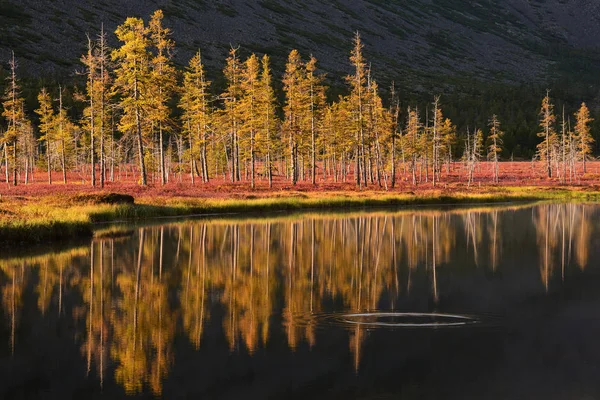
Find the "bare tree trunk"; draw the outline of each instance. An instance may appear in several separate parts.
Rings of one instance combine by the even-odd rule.
[[[161,176],[161,185],[165,185],[166,181],[165,168],[165,159],[164,152],[163,137],[163,133],[162,122],[159,122],[159,153],[160,163],[159,167]]]
[[[147,186],[147,179],[145,163],[144,156],[144,152],[142,132],[141,117],[141,111],[139,105],[136,103],[139,99],[138,82],[136,77],[134,84],[134,99],[136,102],[135,116],[136,118],[136,132],[138,148],[138,154],[140,166],[141,185]]]

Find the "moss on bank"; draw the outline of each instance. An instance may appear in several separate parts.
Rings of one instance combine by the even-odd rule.
[[[339,193],[300,195],[285,197],[274,197],[255,199],[139,199],[137,203],[116,203],[79,202],[75,200],[66,202],[60,197],[53,197],[33,199],[3,199],[0,203],[0,242],[4,246],[9,246],[19,243],[45,243],[80,238],[92,237],[96,228],[95,223],[104,222],[139,220],[161,217],[172,217],[206,215],[259,213],[276,211],[335,210],[354,208],[390,207],[427,205],[459,205],[532,201],[600,201],[600,192],[554,188],[507,187],[488,193],[465,193],[387,194],[378,192],[356,193]]]

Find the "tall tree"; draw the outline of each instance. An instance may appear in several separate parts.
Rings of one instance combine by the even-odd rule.
[[[231,167],[231,178],[232,182],[239,181],[241,176],[240,174],[239,147],[239,132],[241,121],[240,114],[241,110],[240,105],[240,101],[242,93],[241,83],[243,68],[242,64],[238,56],[238,49],[232,47],[226,62],[224,73],[227,83],[227,87],[222,96],[224,103],[223,115],[224,119],[224,125],[227,129],[227,135],[229,136]]]
[[[490,144],[488,148],[488,157],[493,163],[493,179],[496,184],[499,180],[499,158],[502,151],[502,145],[503,143],[502,138],[504,134],[500,128],[500,123],[495,113],[491,118],[489,122],[490,131],[488,138]]]
[[[194,183],[195,160],[199,159],[202,167],[202,179],[205,183],[209,181],[207,154],[208,135],[212,117],[211,113],[209,88],[211,83],[207,79],[200,52],[199,50],[194,57],[190,60],[189,64],[184,73],[183,90],[180,102],[180,107],[184,110],[183,119],[184,121],[183,126],[188,138],[190,165],[190,173],[192,184]]]
[[[278,120],[276,112],[276,97],[272,85],[272,76],[269,57],[264,55],[261,62],[261,68],[259,96],[258,100],[259,122],[258,130],[259,134],[259,142],[265,153],[265,168],[269,184],[269,188],[272,188],[273,182],[273,156],[277,148],[277,140],[276,136],[278,127]]]
[[[396,90],[395,83],[392,83],[390,90],[390,106],[389,113],[391,117],[392,129],[390,138],[391,166],[391,187],[394,188],[396,181],[396,166],[397,142],[399,137],[398,132],[400,125],[399,126],[400,110],[400,103],[397,96]]]
[[[258,57],[253,53],[246,61],[244,65],[243,75],[241,81],[242,96],[240,100],[242,124],[240,131],[241,136],[241,140],[248,152],[248,156],[251,166],[251,188],[255,189],[256,163],[256,138],[258,130],[260,117],[259,106],[260,80],[260,63]]]
[[[304,91],[305,75],[305,67],[299,52],[294,49],[289,54],[283,81],[286,101],[284,108],[285,117],[284,128],[287,134],[289,151],[288,156],[288,161],[290,174],[290,178],[293,184],[297,183],[299,175],[298,153],[299,147],[303,134],[303,117],[306,105],[306,92]]]
[[[593,120],[590,116],[589,110],[585,103],[582,103],[578,111],[575,115],[576,120],[575,129],[575,138],[577,142],[577,149],[580,157],[583,163],[583,168],[585,174],[587,171],[586,159],[592,154],[592,145],[595,141],[592,137],[589,125]]]
[[[439,180],[439,159],[441,143],[441,139],[440,130],[443,124],[443,117],[442,112],[440,108],[440,97],[436,96],[433,103],[433,115],[431,131],[432,135],[432,147],[433,179],[433,186],[436,186],[436,181]]]
[[[107,39],[103,23],[97,42],[97,50],[96,54],[98,69],[98,91],[99,98],[98,102],[99,114],[99,132],[100,142],[99,146],[100,176],[100,186],[104,187],[106,180],[106,146],[105,142],[112,115],[110,92],[111,78],[109,69],[110,65],[109,58],[110,50],[107,44]],[[111,136],[111,145],[114,140]],[[114,158],[114,154],[111,154],[111,158]]]
[[[39,130],[41,134],[39,140],[45,142],[46,152],[46,157],[48,180],[48,184],[52,184],[52,144],[55,139],[56,129],[55,113],[53,107],[51,97],[45,88],[42,88],[38,96],[39,108],[35,111],[39,116],[40,123],[39,126]]]
[[[95,54],[94,43],[88,34],[87,39],[87,53],[81,58],[81,62],[86,66],[86,72],[87,76],[86,85],[87,97],[86,101],[88,105],[84,111],[84,113],[89,131],[90,141],[90,153],[91,175],[91,185],[96,186],[96,128],[96,120],[97,116],[95,106],[96,108],[97,94],[97,84],[98,80],[97,59]]]
[[[540,125],[541,130],[537,136],[543,138],[542,142],[538,144],[537,148],[540,159],[545,162],[548,178],[552,177],[552,164],[551,164],[553,148],[556,142],[556,132],[554,126],[556,119],[554,112],[554,107],[550,99],[549,90],[547,90],[547,93],[542,102],[542,105],[540,111]]]
[[[355,143],[355,174],[356,184],[360,189],[363,183],[366,185],[366,182],[361,182],[361,171],[365,177],[365,161],[364,146],[365,142],[364,131],[365,126],[364,109],[364,98],[366,93],[368,93],[366,86],[366,63],[363,54],[363,45],[359,33],[356,32],[353,43],[353,49],[350,57],[350,61],[354,68],[354,75],[346,77],[351,87],[350,102],[354,118],[355,125],[354,129]]]
[[[140,172],[140,182],[142,186],[147,186],[147,176],[145,162],[144,139],[144,114],[150,100],[148,96],[150,95],[149,88],[151,75],[149,65],[150,54],[148,50],[149,45],[148,30],[140,18],[127,18],[124,24],[120,25],[115,32],[119,40],[123,43],[120,48],[113,51],[112,56],[117,63],[117,68],[115,72],[115,85],[121,97],[120,105],[122,110],[122,114],[120,122],[120,129],[123,133],[134,135],[137,143]]]
[[[312,56],[306,65],[306,82],[309,100],[309,106],[310,134],[311,179],[313,186],[316,182],[316,168],[317,161],[316,157],[317,151],[317,144],[319,125],[320,127],[325,101],[325,88],[322,83],[323,77],[316,74],[317,66],[317,61],[315,57]]]
[[[152,103],[150,109],[149,116],[152,126],[157,126],[159,133],[158,139],[159,161],[159,169],[161,180],[161,184],[165,184],[168,178],[165,169],[164,138],[163,137],[165,131],[168,127],[170,113],[169,102],[175,89],[176,83],[176,71],[172,63],[173,52],[175,44],[171,37],[171,33],[170,29],[164,27],[162,22],[164,15],[162,10],[156,10],[152,16],[149,25],[150,39],[155,50],[155,54],[151,61],[151,95]]]
[[[75,130],[75,127],[68,117],[63,104],[63,90],[61,86],[59,86],[59,103],[58,112],[56,118],[56,137],[57,141],[61,167],[63,178],[63,183],[67,184],[67,179],[68,159],[73,149],[73,134]]]
[[[405,133],[402,138],[404,151],[410,162],[410,168],[413,186],[417,184],[416,169],[417,171],[417,162],[421,149],[420,142],[420,137],[422,134],[422,124],[420,120],[418,109],[409,107],[407,113],[407,127],[406,125]]]
[[[2,117],[3,115],[8,122],[7,130],[5,131],[3,141],[5,154],[7,182],[9,173],[9,165],[12,164],[12,183],[15,187],[18,181],[17,176],[18,170],[19,140],[28,128],[29,124],[25,114],[24,105],[24,100],[21,95],[20,88],[16,73],[17,69],[17,64],[13,51],[11,60],[9,61],[10,73],[7,79],[8,83],[5,92]]]

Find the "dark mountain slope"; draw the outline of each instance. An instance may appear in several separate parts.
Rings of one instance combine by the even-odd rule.
[[[15,50],[24,74],[51,75],[73,73],[86,42],[85,33],[96,34],[102,21],[110,32],[128,16],[148,17],[153,10],[162,8],[166,15],[165,23],[173,29],[178,48],[178,62],[184,63],[198,47],[202,49],[209,67],[219,70],[230,45],[241,45],[244,50],[271,54],[277,64],[283,64],[287,52],[294,47],[317,56],[324,70],[336,76],[348,73],[347,56],[353,31],[360,31],[366,44],[366,53],[381,81],[410,79],[413,89],[438,83],[451,83],[454,79],[506,82],[548,82],[559,78],[595,81],[596,71],[600,71],[600,2],[593,0],[358,0],[350,1],[286,0],[219,0],[153,0],[149,1],[115,0],[82,1],[74,0],[0,0],[0,58],[7,60],[10,48]]]

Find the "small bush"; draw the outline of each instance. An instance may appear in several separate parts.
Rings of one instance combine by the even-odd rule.
[[[102,193],[100,194],[80,194],[73,197],[72,202],[79,204],[134,204],[135,200],[133,196],[127,194],[111,193],[106,194]]]

